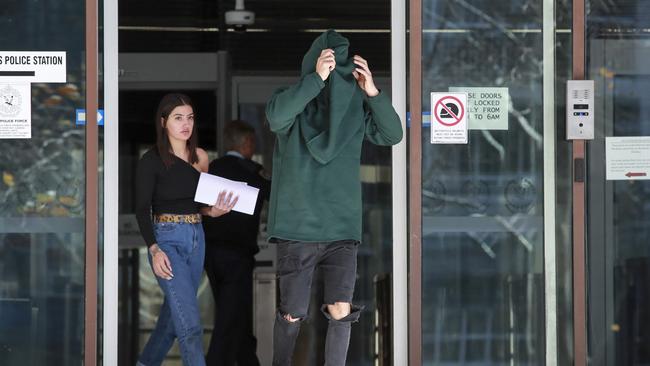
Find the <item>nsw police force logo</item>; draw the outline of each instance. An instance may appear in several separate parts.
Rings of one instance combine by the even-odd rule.
[[[0,116],[9,117],[13,117],[18,115],[21,111],[22,101],[22,97],[20,91],[14,88],[10,85],[6,85],[0,89]]]

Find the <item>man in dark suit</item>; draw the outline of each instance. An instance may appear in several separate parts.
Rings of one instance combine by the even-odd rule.
[[[211,162],[208,173],[236,181],[246,182],[250,186],[260,189],[254,215],[249,215],[234,211],[217,218],[204,218],[203,223],[206,240],[205,268],[208,276],[215,301],[215,309],[214,328],[206,359],[207,366],[260,366],[256,354],[256,340],[253,334],[253,272],[255,261],[254,256],[259,250],[257,243],[261,209],[263,201],[268,199],[270,192],[270,181],[264,177],[262,165],[251,160],[255,150],[255,129],[243,121],[232,121],[224,128],[224,138],[227,151],[226,155]]]

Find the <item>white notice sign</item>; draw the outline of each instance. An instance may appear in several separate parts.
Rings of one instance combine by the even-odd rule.
[[[53,83],[66,82],[66,52],[32,51],[19,52],[15,51],[0,51],[0,82],[4,83],[13,82],[18,82],[23,83],[32,82]]]
[[[650,180],[650,137],[645,136],[639,137],[606,137],[606,180]]]
[[[431,144],[468,144],[467,116],[467,93],[441,93],[431,92]]]
[[[507,87],[490,87],[486,88],[470,87],[450,87],[449,92],[466,92],[468,97],[467,106],[468,121],[470,130],[508,130],[509,104],[509,93]]]
[[[31,85],[28,83],[4,83],[0,82],[0,139],[12,139],[31,138]]]

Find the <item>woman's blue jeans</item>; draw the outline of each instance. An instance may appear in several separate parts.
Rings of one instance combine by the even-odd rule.
[[[196,296],[203,270],[205,242],[203,229],[201,224],[177,223],[165,223],[154,223],[154,230],[158,246],[163,250],[170,260],[173,276],[172,280],[168,280],[155,276],[165,295],[164,301],[155,328],[148,341],[139,359],[138,365],[149,366],[160,366],[176,337],[178,339],[183,366],[205,366],[205,361],[202,343],[203,333],[198,304]]]

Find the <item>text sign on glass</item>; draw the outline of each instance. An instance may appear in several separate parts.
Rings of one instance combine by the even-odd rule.
[[[467,92],[468,120],[470,130],[508,130],[509,102],[509,93],[507,87],[450,87],[449,92]]]
[[[46,83],[59,83],[66,82],[66,52],[40,51],[27,51],[23,52],[13,51],[0,51],[0,82],[29,83],[33,82]]]
[[[0,80],[0,139],[27,139],[31,138],[31,84],[27,83],[2,83]]]
[[[650,137],[646,136],[640,136],[638,137],[606,137],[605,143],[606,147],[606,180],[650,180]]]
[[[431,138],[430,142],[433,144],[468,144],[467,116],[467,97],[465,93],[441,93],[431,92]]]

